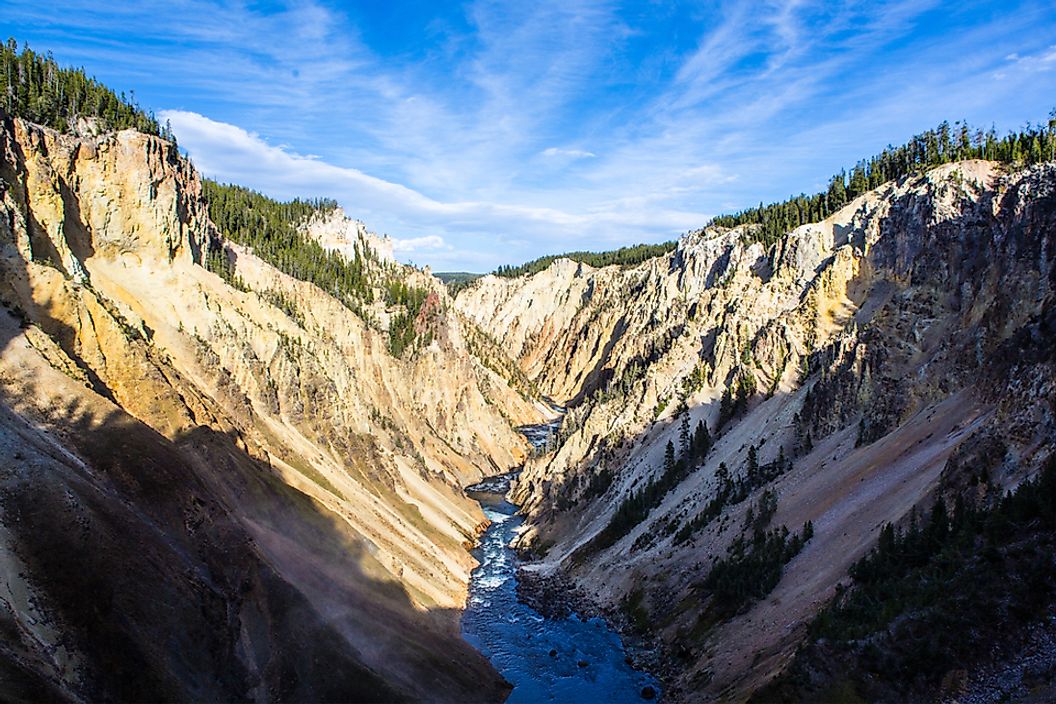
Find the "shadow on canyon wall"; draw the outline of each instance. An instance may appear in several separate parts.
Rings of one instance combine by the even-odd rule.
[[[732,640],[721,647],[731,652],[744,640],[744,672],[725,671],[714,682],[748,691],[770,676],[793,646],[791,635],[772,638],[752,661],[752,633],[798,609],[797,635],[816,611],[787,583],[814,584],[805,597],[823,603],[852,560],[870,546],[881,524],[902,519],[913,505],[928,507],[934,492],[957,480],[945,459],[977,430],[993,431],[986,422],[1005,405],[1031,403],[1027,380],[1051,373],[1056,312],[1052,297],[1056,279],[1050,233],[1056,230],[1056,198],[1039,172],[1026,177],[1021,184],[974,203],[966,200],[959,214],[932,222],[929,197],[912,194],[900,197],[880,224],[880,236],[865,256],[868,265],[847,282],[846,298],[853,302],[840,326],[854,333],[819,346],[809,354],[810,401],[795,409],[802,417],[801,436],[813,434],[813,450],[795,441],[783,449],[795,467],[772,482],[781,500],[774,521],[796,532],[807,519],[817,525],[817,535],[787,567],[788,576],[780,607],[760,601],[741,633],[721,632]],[[566,566],[585,573],[600,561],[634,568],[635,541],[617,542],[607,556],[586,541],[559,543],[570,535],[586,539],[601,529],[616,497],[609,488],[587,501],[568,500],[589,492],[588,477],[572,472],[569,483],[535,487],[546,494],[538,546],[561,545]],[[746,416],[727,423],[721,440],[740,460],[728,466],[735,475],[744,475],[744,451],[750,444],[760,444],[769,409],[790,403],[787,392],[753,399]],[[697,503],[677,504],[666,494],[644,519],[657,541],[664,541],[664,520],[678,515],[683,522],[702,510],[713,489],[714,458],[706,470],[694,469],[683,481],[704,489]],[[585,467],[670,433],[679,420],[666,417],[620,443],[596,437],[584,460]],[[695,566],[690,583],[704,580],[711,555],[723,549],[702,543],[677,547],[678,561]],[[688,673],[709,649],[675,641],[673,648]],[[709,605],[707,592],[689,589],[686,620]],[[586,384],[615,377],[604,358],[595,365]],[[662,600],[650,616],[666,627],[671,604]],[[700,416],[714,417],[714,405],[694,406],[691,432]],[[933,458],[904,458],[931,443],[936,449]],[[1002,485],[1016,482],[1014,463],[996,478]],[[758,494],[726,511],[737,518]],[[887,487],[879,496],[868,497],[869,484]],[[1023,207],[1023,189],[1031,189],[1030,207]],[[776,450],[772,438],[765,443],[768,459]],[[702,342],[714,350],[714,330]],[[570,405],[588,395],[585,385]],[[859,418],[867,421],[855,438]],[[645,479],[663,473],[659,465]],[[724,381],[731,387],[733,369]],[[978,407],[973,416],[964,406]]]
[[[12,345],[29,346],[24,330],[33,323],[48,333],[85,375],[90,387],[49,394],[38,379],[8,379],[0,388],[0,539],[5,581],[0,588],[0,698],[10,701],[71,700],[108,701],[499,701],[510,691],[488,662],[459,637],[459,610],[418,608],[400,582],[385,577],[363,541],[345,522],[310,497],[284,483],[266,459],[250,454],[237,434],[202,425],[170,439],[116,406],[106,385],[76,353],[75,333],[30,299],[23,259],[10,253],[2,259],[8,285],[0,293],[8,310],[0,310],[0,351]],[[33,249],[45,263],[58,264],[59,253]],[[32,242],[47,240],[31,220]]]

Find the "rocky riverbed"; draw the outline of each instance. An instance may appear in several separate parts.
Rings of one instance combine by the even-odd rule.
[[[639,701],[659,698],[660,684],[651,674],[633,668],[634,661],[617,632],[576,593],[558,578],[546,579],[519,570],[521,562],[510,544],[524,520],[516,514],[517,507],[505,500],[502,480],[472,487],[468,493],[479,501],[491,523],[474,552],[481,565],[472,574],[469,599],[462,623],[463,637],[482,652],[514,687],[507,702],[548,702]]]

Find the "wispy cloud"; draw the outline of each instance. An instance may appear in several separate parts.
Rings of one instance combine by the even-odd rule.
[[[593,158],[597,155],[588,151],[576,149],[569,149],[554,147],[549,147],[542,151],[542,155],[548,157],[566,157],[575,159],[588,158]]]
[[[1023,69],[1028,71],[1035,72],[1056,70],[1056,45],[1052,45],[1041,51],[1031,55],[1022,56],[1017,53],[1010,54],[1005,58],[1010,62]]]
[[[834,4],[816,0],[715,1],[707,4],[626,3],[615,0],[543,0],[529,5],[488,0],[395,11],[387,4],[295,0],[281,7],[212,0],[155,0],[112,6],[80,0],[7,0],[4,13],[9,32],[69,63],[83,64],[100,78],[162,112],[203,174],[251,186],[276,196],[323,195],[337,198],[350,214],[398,238],[401,254],[441,268],[480,269],[566,249],[595,248],[666,239],[704,223],[711,214],[810,189],[839,168],[946,118],[1011,127],[1046,116],[1056,85],[1056,8],[1043,0],[1012,0],[996,15],[984,3],[925,0]]]
[[[159,117],[170,122],[194,162],[203,173],[219,180],[255,187],[282,199],[307,194],[337,198],[347,210],[378,231],[401,234],[440,229],[446,234],[396,239],[393,247],[404,253],[438,250],[455,251],[445,240],[455,236],[462,242],[482,246],[497,246],[512,235],[531,235],[533,242],[561,243],[578,238],[591,238],[599,242],[616,242],[618,237],[651,225],[683,231],[702,221],[703,214],[659,209],[647,212],[628,207],[573,211],[549,207],[486,201],[439,201],[405,186],[368,175],[355,168],[342,167],[271,144],[258,135],[231,124],[219,122],[189,111],[162,111]]]
[[[452,250],[453,248],[445,242],[441,236],[432,235],[417,238],[405,239],[393,238],[393,250],[398,253],[416,253],[424,251],[445,250]]]

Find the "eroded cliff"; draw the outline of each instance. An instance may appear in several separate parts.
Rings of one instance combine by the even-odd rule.
[[[567,571],[581,588],[629,623],[661,639],[676,662],[667,675],[674,700],[723,697],[741,699],[781,670],[804,637],[807,623],[846,577],[849,566],[872,546],[883,523],[905,521],[914,507],[929,507],[934,496],[968,492],[985,503],[1036,471],[1054,446],[1053,253],[1055,168],[1050,164],[1010,171],[991,162],[966,161],[901,179],[862,196],[822,222],[799,227],[768,249],[754,239],[752,227],[706,229],[683,237],[674,253],[631,268],[594,269],[563,259],[537,275],[512,279],[486,277],[459,294],[456,305],[488,331],[503,332],[513,354],[543,392],[569,402],[570,410],[553,453],[531,460],[516,490],[533,526],[521,541],[544,555],[534,569]],[[707,580],[714,559],[738,553],[756,528],[787,526],[796,535],[809,520],[813,534],[785,566],[775,589],[725,614]],[[704,452],[693,441],[699,423],[710,431]]]
[[[0,128],[0,296],[8,311],[2,314],[0,442],[6,447],[0,490],[3,574],[0,592],[6,696],[17,698],[227,700],[495,700],[506,690],[488,663],[458,637],[458,618],[473,561],[466,549],[485,519],[461,486],[520,464],[527,446],[510,425],[535,421],[539,411],[467,350],[467,337],[481,336],[458,317],[437,285],[418,315],[429,317],[431,339],[401,359],[390,354],[383,325],[363,319],[328,293],[274,269],[245,248],[226,245],[240,284],[235,288],[202,266],[216,238],[194,169],[169,142],[132,131],[77,138],[4,116]],[[385,262],[394,274],[412,279],[422,274]]]

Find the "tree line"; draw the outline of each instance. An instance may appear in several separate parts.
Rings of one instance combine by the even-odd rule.
[[[940,123],[936,128],[918,134],[899,147],[889,146],[873,157],[860,160],[849,172],[845,169],[831,177],[827,190],[812,195],[800,194],[779,202],[754,207],[732,214],[716,216],[706,225],[731,228],[743,225],[757,225],[745,235],[748,242],[760,242],[768,247],[798,226],[823,220],[857,197],[888,182],[944,164],[967,159],[983,159],[1009,164],[1034,164],[1056,159],[1056,110],[1052,110],[1047,123],[1034,125],[1029,123],[1022,129],[1001,136],[993,127],[985,131],[961,121]],[[654,245],[643,244],[605,252],[578,251],[542,257],[518,266],[499,266],[494,275],[510,278],[538,273],[561,257],[596,267],[612,265],[631,266],[675,250],[677,242],[670,241]]]
[[[674,240],[658,244],[640,244],[603,252],[577,251],[541,257],[518,266],[505,265],[497,268],[493,273],[497,276],[508,278],[534,274],[544,270],[559,259],[566,258],[596,268],[613,265],[628,267],[636,265],[652,258],[666,254],[674,250],[677,244]]]
[[[746,469],[742,476],[733,477],[725,462],[721,463],[716,473],[716,488],[713,496],[699,513],[684,523],[675,533],[674,543],[681,544],[689,542],[697,532],[719,517],[727,506],[734,506],[745,500],[758,488],[771,482],[792,469],[792,461],[785,456],[783,447],[779,449],[778,457],[766,464],[759,464],[757,447],[753,444],[748,449]]]
[[[300,228],[310,217],[331,212],[338,207],[336,201],[326,199],[277,201],[245,187],[202,179],[203,192],[208,204],[210,218],[226,239],[252,249],[255,255],[287,274],[315,285],[347,303],[372,303],[373,295],[366,269],[366,260],[374,256],[368,248],[363,252],[357,243],[352,260],[328,250],[301,232]],[[214,251],[223,245],[214,241],[209,248]],[[226,257],[214,257],[213,261],[219,260],[226,265]]]
[[[680,433],[681,452],[677,456],[674,443],[669,440],[666,446],[662,470],[656,478],[648,482],[640,489],[634,491],[619,504],[606,526],[588,543],[576,553],[576,559],[580,560],[590,553],[602,550],[614,544],[645,519],[654,507],[658,505],[667,493],[689,475],[710,450],[712,443],[712,438],[705,424],[700,421],[691,433],[689,427],[689,410],[683,412]]]
[[[966,122],[943,122],[936,128],[917,135],[901,146],[889,146],[876,156],[859,161],[848,173],[845,169],[832,177],[826,190],[812,195],[801,194],[780,202],[750,208],[734,214],[717,216],[708,224],[731,228],[743,225],[759,226],[746,235],[749,241],[761,242],[767,248],[798,226],[823,220],[860,195],[885,183],[947,163],[976,158],[1011,164],[1034,164],[1053,159],[1056,154],[1056,109],[1046,124],[1030,125],[1001,137],[993,127],[987,131],[969,126]]]
[[[746,540],[743,535],[737,537],[728,548],[726,555],[716,560],[708,574],[697,587],[710,593],[713,599],[708,608],[716,618],[725,618],[740,612],[752,603],[767,596],[778,584],[783,573],[783,567],[801,551],[803,547],[814,535],[813,523],[808,521],[799,533],[791,534],[786,526],[767,530],[758,527],[753,530],[751,540]],[[776,499],[773,499],[773,506],[769,508],[769,517],[776,509]],[[766,494],[759,503],[766,499]]]
[[[379,290],[386,304],[402,309],[390,318],[388,330],[388,347],[393,355],[399,357],[418,340],[415,321],[427,297],[426,289],[407,285],[393,266],[381,261],[373,250],[356,242],[351,259],[328,250],[302,231],[304,224],[312,218],[333,212],[339,206],[335,200],[322,198],[293,200],[281,202],[244,187],[203,179],[203,192],[208,204],[210,218],[226,239],[252,249],[254,254],[287,275],[311,283],[333,296],[362,317],[367,318],[362,307],[375,302],[375,289]],[[244,289],[244,284],[236,275],[221,241],[213,240],[204,258],[204,265],[238,288]]]
[[[97,118],[105,130],[117,130],[131,128],[175,142],[175,138],[168,125],[161,125],[152,113],[146,111],[123,93],[119,95],[109,88],[86,74],[83,68],[64,68],[59,66],[50,53],[40,55],[24,44],[20,53],[16,39],[10,38],[0,49],[0,86],[4,91],[0,103],[7,114],[19,116],[29,121],[64,132],[71,130],[79,117]]]

